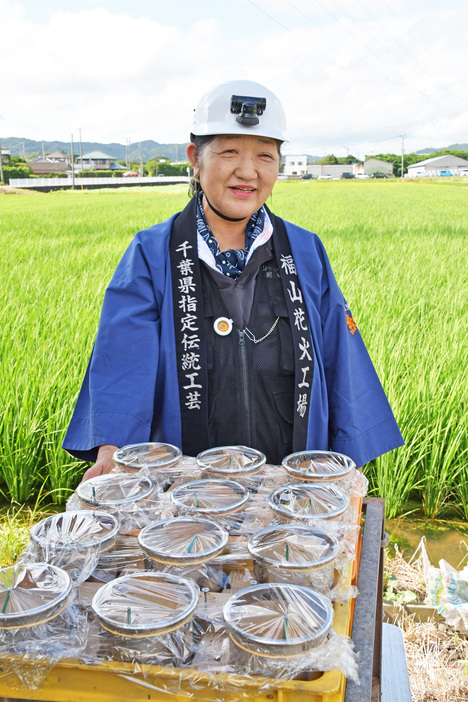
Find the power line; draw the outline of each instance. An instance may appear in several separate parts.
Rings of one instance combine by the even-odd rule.
[[[319,0],[314,0],[333,20],[342,26],[351,34],[353,38],[363,45],[366,50],[371,52],[378,60],[393,72],[397,76],[398,82],[384,74],[380,71],[366,62],[362,58],[358,57],[367,67],[379,73],[379,75],[389,82],[396,86],[401,85],[412,90],[421,97],[451,114],[457,114],[446,105],[436,101],[421,91],[418,87],[413,85],[392,66],[387,66],[384,60],[363,42],[355,37],[357,36],[334,14]],[[291,30],[281,22],[256,4],[253,0],[248,0],[254,7],[297,39],[311,48],[329,63],[332,63],[344,72],[351,75],[355,75],[360,82],[367,87],[370,86],[369,82],[362,79],[361,76],[354,74],[351,70],[340,65],[335,61],[321,52],[313,45],[302,37]],[[298,8],[289,0],[289,4],[298,12],[316,26],[319,26],[308,15]],[[372,84],[372,89],[377,93],[385,97],[387,96]],[[371,17],[381,26],[377,19],[368,11]],[[352,22],[357,21],[346,11]]]
[[[374,52],[357,37],[356,37],[354,33],[336,17],[318,0],[316,0],[321,7],[338,23],[349,33],[350,33],[354,40],[361,44],[365,49],[374,55],[377,59],[383,63],[378,55]],[[374,71],[386,80],[391,82],[397,85],[397,84],[380,71],[354,52],[350,51],[353,56],[364,64],[368,68]],[[320,25],[313,20],[290,0],[287,0],[289,4],[315,26],[320,27]]]
[[[452,114],[457,114],[444,104],[442,104],[434,100],[421,91],[418,87],[413,85],[393,66],[389,66],[390,70],[397,75],[399,81],[403,81],[406,85],[422,97]],[[320,0],[313,0],[337,22],[341,25],[352,35],[354,40],[356,40],[381,61],[385,65],[387,66],[386,62],[362,41],[348,28],[342,23],[340,19],[333,14]],[[359,4],[369,15],[372,19],[381,29],[385,33],[402,48],[405,49],[380,22],[367,7],[366,8],[360,0],[356,0]],[[355,18],[337,2],[336,4],[341,11],[346,13],[352,22],[356,23]],[[421,66],[416,62],[419,68]]]
[[[278,20],[256,4],[253,0],[248,1],[258,10],[268,17],[274,22],[283,28],[288,33],[292,35],[296,39],[305,44],[323,58],[327,63],[331,63],[344,72],[348,74],[353,74],[353,72],[348,69],[343,67],[331,58],[324,54],[308,41],[291,30]],[[367,87],[370,85],[357,74],[354,74],[354,77],[360,82]],[[386,94],[381,91],[377,88],[373,87],[374,91],[387,98]]]

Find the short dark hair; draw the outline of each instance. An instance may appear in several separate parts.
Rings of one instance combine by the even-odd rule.
[[[204,147],[213,140],[219,135],[208,135],[202,136],[191,133],[190,136],[190,141],[197,146],[197,155],[199,155]],[[273,139],[277,146],[279,156],[281,159],[281,147],[283,142],[277,139]]]

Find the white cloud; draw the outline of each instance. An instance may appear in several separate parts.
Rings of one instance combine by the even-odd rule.
[[[152,2],[120,12],[105,1],[91,9],[59,10],[39,20],[24,11],[25,0],[0,0],[2,31],[0,54],[2,135],[66,140],[81,127],[84,141],[116,141],[152,139],[162,142],[187,140],[192,111],[201,94],[216,83],[242,76],[265,84],[283,100],[288,116],[292,150],[350,152],[400,149],[400,134],[406,133],[408,150],[468,140],[466,62],[468,49],[458,30],[468,22],[468,8],[463,0],[448,0],[444,8],[430,2],[407,4],[382,0],[330,3],[325,0],[245,0],[226,13],[227,5],[181,1],[174,4],[173,14],[160,20]],[[211,14],[204,15],[204,7],[211,7]],[[184,21],[178,22],[177,11]]]

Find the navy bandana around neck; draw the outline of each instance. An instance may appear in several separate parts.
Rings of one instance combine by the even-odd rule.
[[[211,230],[206,220],[201,201],[204,191],[200,191],[197,197],[197,231],[207,244],[215,259],[216,268],[225,275],[235,280],[239,278],[245,266],[246,259],[254,241],[263,231],[265,223],[265,211],[264,207],[261,208],[252,215],[246,227],[245,236],[245,248],[237,250],[230,249],[224,252],[220,251],[218,243]]]

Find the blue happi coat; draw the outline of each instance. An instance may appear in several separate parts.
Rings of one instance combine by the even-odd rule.
[[[181,417],[176,360],[171,269],[169,246],[173,218],[140,232],[134,238],[120,262],[105,295],[97,337],[63,447],[75,457],[89,461],[95,461],[98,447],[105,444],[120,446],[149,441],[164,441],[181,447]],[[314,370],[308,415],[307,444],[302,449],[331,450],[350,456],[359,466],[403,444],[403,439],[363,341],[336,281],[323,245],[317,235],[284,221],[308,313],[314,354]]]

